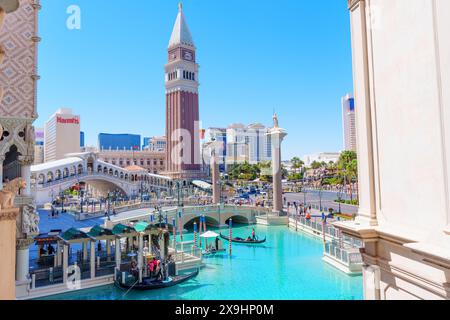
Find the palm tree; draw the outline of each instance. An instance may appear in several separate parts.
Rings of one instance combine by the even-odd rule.
[[[357,157],[355,151],[343,151],[341,154],[337,164],[338,171],[338,175],[344,178],[345,183],[344,184],[344,188],[346,183],[349,183],[349,190],[351,202],[353,200],[352,187],[353,182],[356,178],[357,181]]]
[[[300,170],[303,167],[304,163],[299,157],[294,157],[291,159],[292,167],[297,174],[299,168]]]

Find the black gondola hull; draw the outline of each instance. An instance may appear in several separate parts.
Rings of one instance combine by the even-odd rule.
[[[165,282],[161,281],[157,281],[144,278],[142,283],[133,285],[124,284],[119,281],[115,282],[118,286],[125,289],[129,289],[141,291],[159,289],[170,287],[174,286],[197,276],[199,272],[198,268],[196,271],[186,275],[176,276],[171,277],[173,281]]]
[[[251,241],[243,240],[239,240],[235,238],[232,238],[231,241],[235,243],[255,244],[257,244],[264,243],[266,240],[266,236],[264,239],[260,240]],[[225,240],[229,241],[229,237],[225,236],[220,233],[220,237]]]

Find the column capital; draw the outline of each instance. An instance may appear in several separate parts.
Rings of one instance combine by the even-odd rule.
[[[0,209],[0,221],[7,221],[11,220],[16,221],[18,215],[20,210],[19,208],[10,208],[8,209]]]
[[[16,248],[19,250],[28,249],[33,242],[34,242],[33,238],[25,238],[21,239],[16,239]]]
[[[25,166],[30,166],[32,165],[34,161],[33,162],[33,157],[31,156],[19,156],[18,158],[20,165]]]

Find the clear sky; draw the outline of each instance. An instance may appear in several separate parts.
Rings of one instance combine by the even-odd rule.
[[[231,123],[245,123],[260,122],[266,125],[271,125],[273,109],[278,113],[280,125],[288,131],[283,150],[283,159],[321,151],[339,151],[343,148],[341,108],[340,98],[353,90],[352,79],[349,17],[346,0],[311,1],[305,0],[184,0],[183,9],[197,48],[197,59],[200,66],[200,116],[204,128],[226,126]],[[41,128],[50,115],[60,107],[68,107],[81,116],[81,128],[85,133],[87,145],[97,145],[98,132],[117,133],[136,133],[144,136],[163,135],[165,131],[164,65],[167,58],[167,47],[177,13],[178,0],[135,0],[131,1],[105,0],[43,0],[40,15],[39,34],[42,38],[39,47],[39,67],[38,106],[39,118],[34,125]],[[81,30],[70,30],[66,27],[67,9],[71,5],[78,5],[81,10]]]

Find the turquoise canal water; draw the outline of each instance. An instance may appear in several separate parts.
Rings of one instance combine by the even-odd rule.
[[[197,277],[174,287],[144,292],[132,291],[124,296],[125,291],[110,285],[53,296],[45,298],[55,300],[98,299],[102,300],[131,299],[135,300],[182,299],[194,300],[201,299],[222,299],[226,300],[235,299],[239,300],[244,299],[256,300],[261,299],[348,299],[362,299],[362,280],[361,276],[351,277],[322,261],[323,245],[321,240],[299,233],[290,230],[286,227],[268,227],[259,225],[254,226],[259,237],[267,236],[267,243],[258,245],[233,244],[231,258],[227,253],[203,258],[205,265]],[[233,236],[246,237],[251,234],[251,225],[233,227]],[[184,236],[185,240],[192,239],[192,234]],[[225,248],[228,242],[224,241]]]

